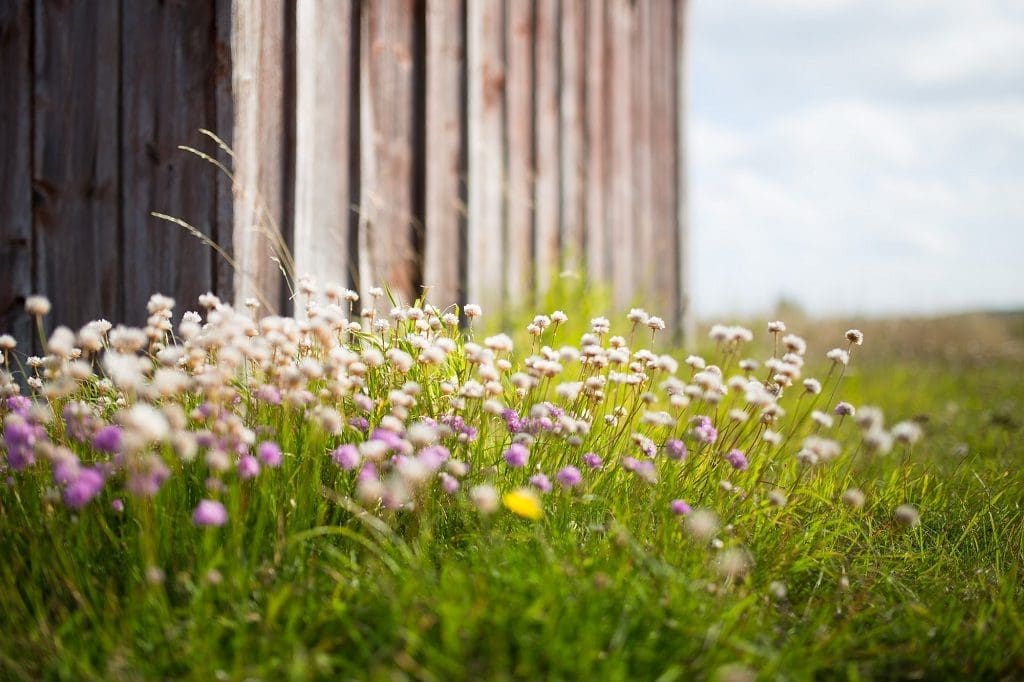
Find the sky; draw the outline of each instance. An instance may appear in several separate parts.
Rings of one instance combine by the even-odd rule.
[[[968,310],[1024,308],[1024,0],[693,0],[690,5],[689,166],[693,297],[700,317],[768,313],[782,297],[817,315],[928,314]]]

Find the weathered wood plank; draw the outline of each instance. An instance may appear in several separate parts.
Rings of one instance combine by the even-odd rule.
[[[587,102],[586,91],[588,71],[586,57],[587,6],[585,0],[561,0],[560,49],[560,185],[561,193],[560,223],[561,267],[574,271],[584,267],[587,196]]]
[[[656,271],[653,284],[664,299],[663,313],[674,329],[678,328],[679,288],[676,284],[678,249],[676,194],[676,118],[675,114],[676,80],[673,0],[652,0],[649,17],[651,66],[650,71],[650,84],[651,195],[652,219],[654,227],[654,260]]]
[[[426,103],[425,246],[423,279],[430,299],[437,305],[447,305],[463,299],[462,272],[465,266],[465,123],[464,119],[465,87],[465,2],[458,0],[427,0],[426,9]]]
[[[233,147],[235,115],[233,91],[232,18],[232,7],[234,0],[215,0],[214,54],[213,59],[214,94],[216,121],[214,131],[229,147]],[[216,243],[229,254],[234,252],[234,185],[228,177],[212,168],[208,171],[216,188],[216,204],[210,219],[214,226],[213,237]],[[214,290],[224,300],[234,300],[234,269],[223,259],[215,259]],[[229,168],[234,167],[234,161],[225,152],[207,142],[202,146]],[[195,303],[190,301],[185,309],[191,309]]]
[[[676,93],[675,106],[676,115],[677,207],[677,262],[678,312],[677,317],[679,334],[686,343],[692,344],[695,340],[695,322],[690,300],[690,276],[688,255],[689,229],[689,201],[686,160],[687,140],[686,113],[688,106],[687,22],[689,3],[685,0],[674,4],[675,20]]]
[[[613,290],[613,300],[616,306],[624,307],[632,301],[634,294],[634,266],[632,254],[636,247],[634,236],[635,218],[633,210],[633,161],[632,157],[633,133],[629,83],[633,75],[632,66],[633,41],[632,33],[634,8],[629,0],[609,0],[610,74],[609,80],[612,90],[608,95],[611,108],[606,133],[609,137],[608,154],[609,179],[607,213],[610,230],[610,277]]]
[[[507,220],[505,236],[505,274],[504,283],[506,300],[521,304],[527,303],[532,292],[534,221],[533,190],[534,170],[534,109],[533,51],[534,41],[534,0],[515,0],[505,5],[506,77],[507,178]]]
[[[468,301],[489,307],[498,305],[502,298],[504,211],[504,180],[505,134],[503,111],[505,98],[504,29],[502,2],[474,0],[467,3],[468,117],[467,127],[468,147],[468,208],[466,292]]]
[[[214,6],[175,1],[139,0],[122,4],[122,114],[120,140],[122,189],[120,206],[122,230],[122,305],[127,322],[140,324],[147,318],[146,301],[155,291],[180,297],[184,306],[195,307],[198,296],[212,288],[215,253],[194,236],[175,225],[150,217],[153,210],[182,217],[208,236],[214,236],[210,217],[215,209],[216,185],[209,181],[215,171],[177,149],[178,144],[197,144],[198,129],[216,127],[214,81],[211,71],[214,55],[210,37],[214,27]]]
[[[610,274],[609,257],[610,242],[606,209],[607,194],[610,187],[609,165],[610,83],[609,71],[611,63],[610,56],[608,2],[588,4],[586,16],[586,122],[587,134],[586,213],[585,232],[587,277],[589,281],[605,285]]]
[[[535,286],[538,296],[547,290],[560,268],[559,248],[560,192],[559,120],[559,0],[537,0],[535,41],[536,46],[535,69],[536,86],[535,105],[536,166],[534,207],[535,211]]]
[[[297,73],[295,206],[294,252],[297,274],[313,276],[320,283],[335,282],[345,286],[354,286],[356,265],[354,255],[349,252],[350,230],[354,229],[350,171],[353,154],[349,144],[352,102],[355,93],[352,77],[353,6],[351,0],[299,0],[297,7]]]
[[[630,27],[631,71],[630,121],[632,126],[630,137],[632,172],[630,198],[633,220],[632,283],[635,294],[659,315],[668,316],[669,312],[666,306],[670,301],[655,284],[660,264],[655,236],[652,187],[651,90],[652,50],[650,21],[651,5],[658,0],[645,0],[634,4],[632,11],[632,23]]]
[[[0,332],[15,335],[21,353],[30,352],[33,338],[31,321],[22,308],[25,298],[32,293],[32,90],[31,48],[32,34],[32,6],[30,0],[14,0],[0,4],[0,88],[0,180],[0,273]]]
[[[235,115],[233,138],[236,183],[234,204],[233,255],[238,268],[233,279],[235,298],[239,303],[250,297],[261,299],[265,312],[280,311],[281,281],[279,269],[273,258],[288,262],[283,248],[285,220],[284,212],[287,129],[282,102],[286,96],[285,56],[286,52],[285,5],[277,0],[235,0],[232,5],[232,22],[233,104]]]
[[[36,2],[34,22],[34,95],[33,174],[36,289],[53,299],[51,318],[73,328],[101,315],[114,320],[121,318],[120,291],[122,277],[118,235],[119,170],[118,165],[118,92],[120,80],[119,45],[119,3],[114,0],[76,3]]]
[[[361,199],[359,229],[359,268],[360,288],[365,297],[370,287],[385,284],[406,302],[411,302],[419,292],[415,291],[417,264],[413,244],[414,207],[413,202],[413,0],[382,0],[363,4],[360,88],[361,92]]]

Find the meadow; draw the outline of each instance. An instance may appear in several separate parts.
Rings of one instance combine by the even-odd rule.
[[[475,306],[399,305],[378,289],[371,297],[306,281],[300,299],[305,319],[263,318],[208,296],[183,316],[168,298],[154,296],[144,330],[97,322],[77,331],[57,327],[42,298],[27,303],[40,322],[46,355],[32,358],[2,336],[3,452],[0,463],[0,679],[717,679],[1017,679],[1024,675],[1024,523],[1022,327],[1019,317],[914,325],[841,325],[803,320],[705,328],[697,352],[680,352],[654,311],[611,312],[592,299],[566,296],[549,300],[542,315],[493,321]]]

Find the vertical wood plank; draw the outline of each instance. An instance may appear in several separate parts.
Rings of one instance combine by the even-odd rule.
[[[232,19],[234,0],[215,0],[214,5],[215,14],[213,71],[214,83],[214,106],[216,114],[216,121],[214,131],[229,147],[233,148],[235,113],[233,92]],[[234,183],[220,172],[214,172],[214,183],[216,190],[216,204],[210,219],[214,227],[214,238],[217,244],[228,253],[234,253]],[[214,274],[214,291],[224,300],[234,300],[234,269],[223,259],[218,257],[215,261]],[[225,152],[206,142],[205,148],[229,168],[235,165]],[[191,309],[197,302],[188,301],[186,309]]]
[[[460,0],[426,0],[426,42],[427,74],[426,97],[425,246],[423,280],[435,305],[444,306],[460,301],[463,294],[461,274],[465,263],[465,203],[463,195],[465,184],[464,106],[466,93],[464,83],[465,61],[465,3]]]
[[[683,0],[674,4],[675,18],[676,94],[676,149],[677,171],[676,175],[677,217],[677,273],[679,334],[685,343],[692,344],[695,340],[695,322],[690,300],[690,275],[688,254],[689,232],[689,201],[686,156],[688,147],[687,139],[686,113],[688,105],[687,15],[690,2]]]
[[[21,354],[31,351],[31,319],[23,312],[24,299],[32,293],[32,91],[31,49],[32,31],[32,8],[30,0],[14,0],[0,4],[0,86],[0,149],[4,150],[0,159],[0,257],[0,333],[11,333],[16,338]]]
[[[615,305],[620,308],[629,304],[634,296],[634,275],[632,254],[636,247],[634,235],[635,219],[633,211],[633,172],[632,153],[633,137],[630,81],[633,76],[632,65],[632,51],[633,7],[630,0],[609,0],[611,56],[610,60],[611,68],[609,80],[612,90],[608,95],[611,109],[606,133],[610,139],[608,149],[608,170],[609,174],[607,215],[610,228],[610,277]]]
[[[504,213],[503,180],[505,132],[503,116],[505,85],[503,3],[499,0],[473,0],[467,3],[468,117],[468,201],[466,300],[488,306],[497,305],[502,299]]]
[[[408,303],[415,299],[416,261],[413,238],[414,209],[413,204],[413,26],[414,8],[412,0],[378,0],[363,4],[363,21],[361,59],[361,124],[363,147],[361,154],[361,180],[362,186],[359,228],[359,268],[360,288],[365,297],[371,286],[386,285]]]
[[[233,105],[235,114],[233,145],[236,157],[235,172],[237,182],[234,201],[233,257],[238,267],[233,279],[235,300],[240,303],[251,296],[263,301],[264,312],[279,311],[281,286],[279,268],[272,258],[287,259],[283,248],[285,161],[286,124],[283,104],[286,93],[285,55],[286,49],[285,6],[277,0],[234,0],[232,6]]]
[[[630,81],[632,94],[630,98],[630,118],[632,129],[630,136],[632,171],[631,197],[633,222],[632,285],[636,294],[659,315],[669,317],[671,313],[665,305],[671,301],[655,284],[660,265],[655,234],[652,186],[651,102],[652,98],[652,48],[650,20],[652,4],[659,0],[644,0],[633,5],[630,41],[632,63]]]
[[[349,251],[351,220],[354,215],[350,193],[350,126],[356,122],[350,120],[353,93],[352,72],[353,9],[351,0],[299,0],[297,7],[297,25],[296,142],[294,252],[297,274],[313,276],[321,284],[329,281],[348,286],[354,285],[355,262]]]
[[[560,220],[561,267],[570,270],[579,270],[585,263],[585,243],[587,192],[587,147],[587,95],[586,5],[585,0],[561,0],[560,49],[560,183],[561,187]]]
[[[506,4],[505,24],[507,57],[506,120],[508,144],[507,226],[505,236],[505,295],[508,302],[527,303],[532,292],[534,222],[533,189],[534,163],[534,128],[533,124],[534,82],[533,78],[534,12],[534,0],[513,0]]]
[[[73,328],[101,315],[114,320],[121,318],[118,206],[119,198],[118,137],[120,65],[119,60],[119,2],[112,0],[76,3],[36,2],[34,24],[34,103],[33,168],[36,289],[52,298],[53,306],[50,318]]]
[[[652,0],[649,16],[651,65],[650,70],[650,87],[651,201],[653,226],[655,275],[653,284],[664,299],[664,314],[674,330],[679,328],[679,288],[676,284],[678,249],[676,194],[676,109],[675,52],[673,0]]]
[[[605,285],[610,272],[608,226],[606,211],[607,194],[610,186],[608,161],[610,101],[609,69],[611,64],[609,52],[608,1],[588,4],[586,16],[586,119],[587,138],[586,211],[585,236],[587,276],[589,281]]]
[[[559,0],[537,0],[536,29],[536,87],[535,129],[536,141],[535,210],[535,245],[534,254],[536,291],[538,296],[546,291],[559,269],[560,171],[559,140]]]
[[[179,216],[210,237],[214,235],[210,217],[215,210],[216,186],[211,180],[216,171],[176,148],[180,144],[197,144],[198,129],[216,127],[214,80],[211,68],[214,58],[211,36],[215,18],[213,5],[144,0],[122,3],[122,117],[120,138],[122,190],[120,207],[123,229],[121,248],[124,255],[121,289],[125,320],[139,325],[146,320],[146,301],[156,291],[178,297],[184,306],[195,307],[198,296],[212,288],[215,253],[192,235],[177,226],[149,216],[152,210]]]

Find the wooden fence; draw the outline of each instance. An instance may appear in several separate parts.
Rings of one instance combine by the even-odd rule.
[[[268,232],[276,232],[294,256],[294,270],[362,290],[383,282],[409,301],[426,285],[433,300],[526,304],[565,269],[610,287],[619,306],[639,298],[682,330],[688,318],[685,247],[684,0],[7,0],[0,2],[0,308],[0,327],[31,336],[21,305],[28,293],[45,292],[54,302],[53,320],[76,325],[98,316],[140,321],[149,293],[162,290],[189,306],[207,289],[238,299],[257,295],[279,311],[290,305]],[[231,255],[234,267],[185,230],[150,216],[153,210],[181,217]],[[233,181],[178,145],[198,147],[233,170]],[[196,131],[213,130],[233,148],[233,158]]]

